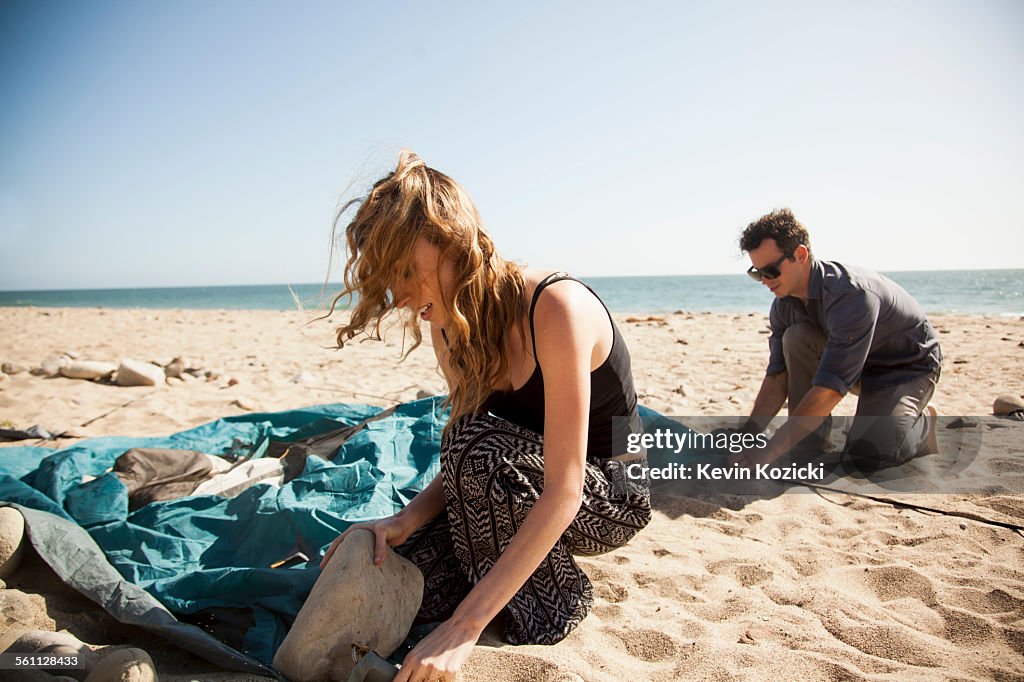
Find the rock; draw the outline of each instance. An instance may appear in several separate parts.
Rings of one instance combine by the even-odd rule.
[[[315,374],[305,371],[301,371],[290,380],[293,383],[308,385],[316,384],[319,381]]]
[[[164,384],[165,376],[163,368],[155,364],[129,359],[123,359],[117,370],[116,383],[121,386],[158,386]]]
[[[187,364],[184,358],[179,355],[164,367],[164,372],[167,377],[181,378],[186,368]]]
[[[43,362],[38,370],[32,373],[40,374],[49,377],[59,376],[61,368],[72,364],[72,359],[64,355],[54,355],[46,358]]]
[[[4,589],[0,594],[0,652],[17,638],[17,630],[40,629],[53,629],[55,625],[53,619],[48,616],[46,610],[46,603],[42,596],[26,594],[16,589]]]
[[[218,369],[207,369],[205,372],[205,376],[208,381],[213,381],[219,379],[223,372],[222,370]]]
[[[1012,394],[1003,394],[996,398],[993,405],[993,414],[999,416],[1004,416],[1012,414],[1020,410],[1024,410],[1024,401],[1020,396]]]
[[[16,638],[4,648],[5,653],[16,654],[45,654],[57,656],[78,656],[80,666],[85,669],[82,674],[87,674],[94,666],[96,662],[96,656],[89,646],[70,633],[41,630],[19,630],[10,633],[5,639]]]
[[[255,405],[251,400],[244,398],[239,398],[232,401],[231,405],[236,406],[242,409],[247,411],[251,411],[255,409]]]
[[[156,682],[158,678],[154,663],[148,653],[141,649],[135,648],[117,649],[110,653],[103,653],[86,679],[86,682]]]
[[[417,390],[416,397],[417,400],[422,399],[433,397],[439,394],[435,391],[421,388],[422,389]]]
[[[14,507],[5,506],[0,508],[0,579],[9,577],[18,569],[24,556],[26,540],[24,519],[21,513]]]
[[[14,375],[28,371],[26,366],[10,362],[4,362],[0,367],[0,371],[6,375]]]
[[[234,386],[239,384],[240,380],[234,377],[230,377],[227,381],[227,385],[230,386]]]
[[[692,396],[693,392],[692,388],[684,380],[675,390],[675,392],[684,397]]]
[[[60,369],[60,374],[68,378],[92,380],[106,378],[118,369],[115,364],[106,362],[81,360],[77,360]]]
[[[418,568],[389,548],[380,566],[373,564],[374,536],[371,531],[360,529],[351,532],[341,544],[321,574],[273,661],[274,667],[296,682],[345,679],[355,665],[351,653],[353,648],[372,650],[384,657],[390,656],[406,637],[422,600],[423,578]]]

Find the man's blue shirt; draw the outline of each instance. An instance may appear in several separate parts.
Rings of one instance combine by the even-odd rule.
[[[807,303],[791,296],[774,300],[770,314],[770,356],[767,375],[777,374],[786,370],[782,341],[786,327],[801,322],[808,322],[821,331],[828,340],[812,384],[831,389],[843,395],[860,379],[863,390],[870,391],[900,384],[922,375],[939,373],[942,358],[937,335],[920,306],[904,289],[884,276],[869,270],[812,258]]]

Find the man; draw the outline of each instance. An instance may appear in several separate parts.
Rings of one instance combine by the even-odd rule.
[[[788,398],[790,419],[762,451],[749,453],[748,462],[771,463],[815,431],[820,439],[824,421],[847,392],[860,390],[857,409],[844,452],[859,465],[874,468],[898,465],[918,455],[934,452],[934,408],[928,407],[940,374],[941,356],[937,335],[918,303],[902,287],[872,271],[814,258],[807,231],[787,208],[771,212],[749,225],[740,236],[740,247],[751,258],[750,276],[764,284],[775,296],[770,313],[769,363],[746,429],[760,433]],[[804,445],[816,443],[815,438],[807,438]]]

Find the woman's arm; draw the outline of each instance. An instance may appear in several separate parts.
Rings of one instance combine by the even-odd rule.
[[[384,559],[386,546],[394,547],[403,543],[418,529],[435,518],[445,507],[442,474],[439,472],[427,487],[415,496],[408,505],[392,516],[375,521],[353,524],[336,538],[329,547],[320,563],[320,567],[324,568],[346,535],[355,528],[366,528],[375,533],[374,563],[379,565]],[[431,326],[431,337],[434,351],[443,373],[447,379],[447,357],[443,340],[439,330]]]
[[[484,628],[505,606],[533,573],[574,519],[582,503],[589,418],[591,361],[602,331],[608,324],[607,314],[599,301],[577,285],[551,286],[538,301],[534,317],[538,361],[544,376],[545,396],[544,489],[508,546],[488,573],[470,592],[448,620],[421,642],[406,658],[406,662],[396,681],[449,678],[461,667]]]

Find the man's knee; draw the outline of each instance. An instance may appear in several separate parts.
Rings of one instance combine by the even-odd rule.
[[[826,343],[825,335],[810,323],[803,322],[791,325],[786,329],[783,335],[783,351],[786,359],[787,367],[791,367],[791,362],[819,362]]]

